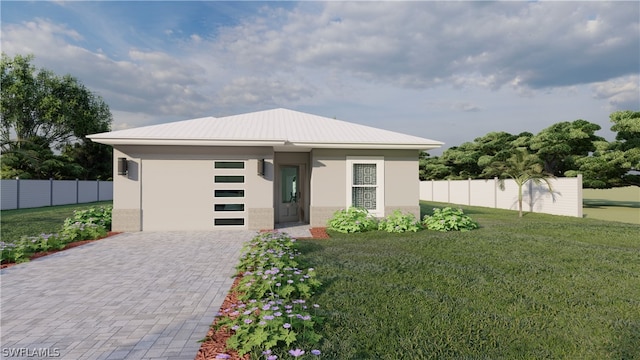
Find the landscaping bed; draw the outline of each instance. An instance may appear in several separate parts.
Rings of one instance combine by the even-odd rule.
[[[35,259],[50,255],[58,252],[63,251],[83,245],[110,237],[122,233],[120,232],[113,232],[109,231],[106,236],[97,239],[76,241],[65,245],[63,249],[44,251],[35,253],[29,257],[29,260],[35,260]],[[14,262],[8,262],[0,264],[0,269],[8,268],[17,264]]]
[[[300,264],[297,259],[299,253],[295,244],[296,240],[289,237],[286,233],[274,232],[262,232],[245,246],[237,270],[236,278],[220,309],[219,313],[202,343],[195,360],[226,359],[246,360],[261,355],[268,359],[302,356],[306,352],[307,356],[319,356],[321,351],[313,349],[305,351],[301,347],[316,344],[321,337],[313,328],[320,320],[316,314],[319,304],[307,305],[306,301],[321,284],[315,278],[314,268],[299,268]],[[319,239],[326,239],[330,237],[324,228],[316,228],[311,234]]]

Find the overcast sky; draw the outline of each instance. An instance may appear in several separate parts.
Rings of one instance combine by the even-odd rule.
[[[222,116],[282,107],[442,141],[446,149],[494,131],[535,133],[556,122],[583,119],[602,125],[600,135],[612,140],[608,115],[615,110],[640,110],[640,2],[306,2],[38,2],[2,2],[1,47],[8,56],[34,54],[34,65],[74,76],[106,101],[114,115],[113,130],[208,116]]]

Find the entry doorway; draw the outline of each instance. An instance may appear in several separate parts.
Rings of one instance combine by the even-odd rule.
[[[280,186],[279,203],[279,223],[300,221],[300,201],[302,197],[300,178],[300,167],[296,165],[284,165],[280,167]]]
[[[309,205],[308,192],[309,188],[307,170],[307,164],[303,163],[286,163],[277,165],[276,179],[274,195],[274,202],[276,206],[275,222],[279,224],[288,223],[308,223],[308,210]]]

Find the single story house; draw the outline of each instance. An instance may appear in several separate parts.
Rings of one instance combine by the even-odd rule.
[[[256,230],[271,229],[278,223],[302,222],[314,227],[324,227],[335,211],[352,206],[364,207],[377,216],[382,217],[397,209],[419,215],[419,194],[418,161],[420,151],[441,147],[441,142],[286,109],[275,109],[218,118],[208,117],[90,135],[92,141],[114,146],[114,178],[113,231],[150,231],[240,229]]]

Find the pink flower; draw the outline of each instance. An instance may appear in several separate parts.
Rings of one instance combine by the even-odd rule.
[[[300,349],[296,349],[294,350],[289,350],[289,354],[295,357],[297,357],[301,356],[305,354],[305,351]]]

